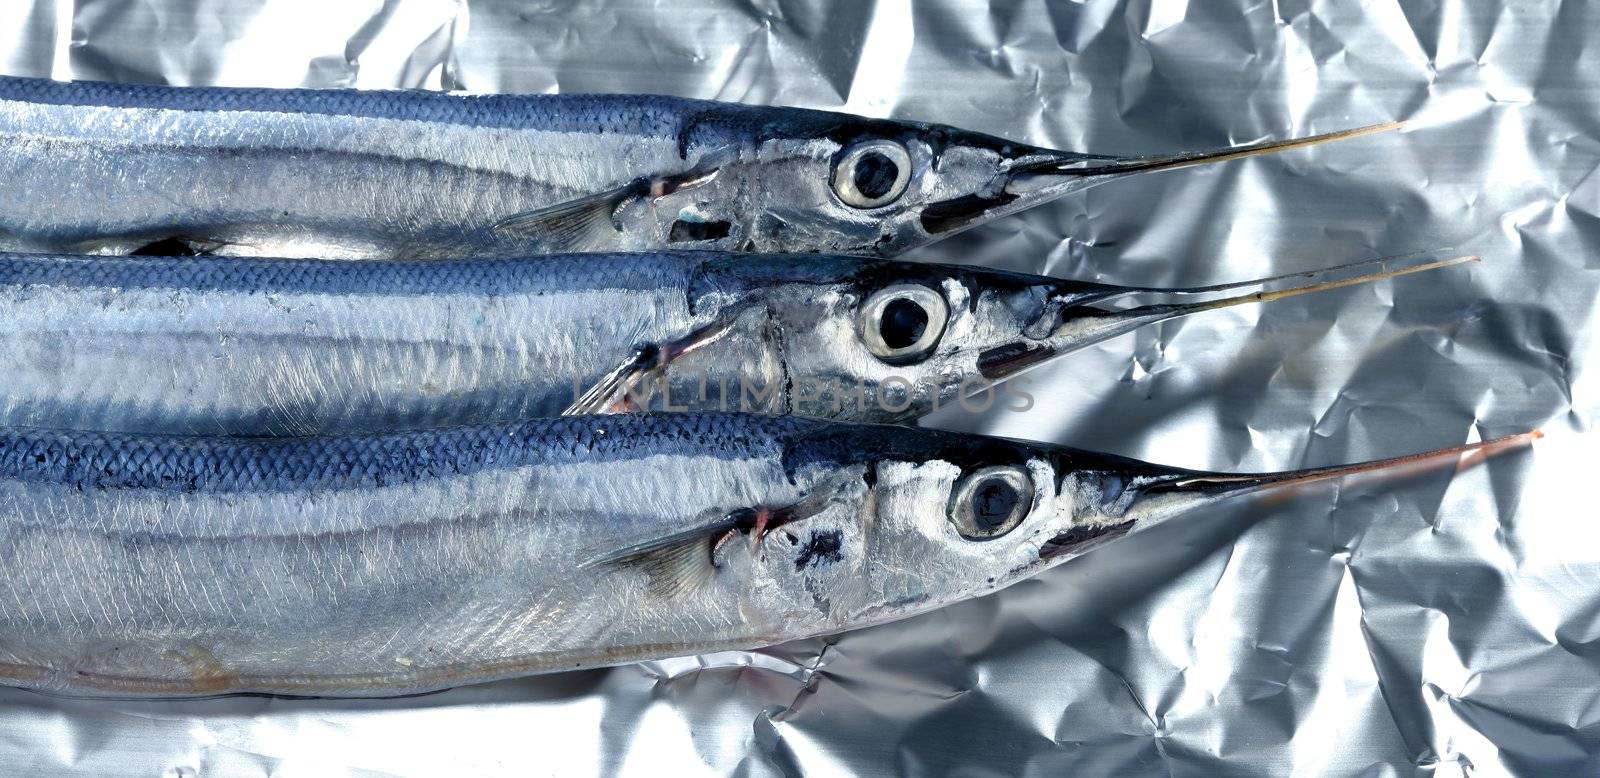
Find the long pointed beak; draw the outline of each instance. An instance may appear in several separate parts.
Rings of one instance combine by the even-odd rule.
[[[1168,475],[1131,474],[1121,482],[1143,481],[1126,490],[1114,492],[1107,516],[1074,527],[1047,541],[1040,550],[1041,559],[1056,560],[1078,555],[1092,546],[1135,530],[1146,528],[1210,504],[1245,495],[1265,494],[1278,503],[1317,485],[1352,477],[1368,477],[1392,481],[1454,464],[1459,472],[1499,454],[1527,446],[1544,435],[1535,430],[1480,442],[1363,463],[1260,474],[1234,474],[1179,471]]]
[[[1101,302],[1142,294],[1190,295],[1229,290],[1247,286],[1256,286],[1289,277],[1322,275],[1348,269],[1393,261],[1391,257],[1369,260],[1303,273],[1275,276],[1234,283],[1192,288],[1156,289],[1145,287],[1107,287],[1088,300],[1077,298],[1068,305],[1046,306],[1043,319],[1029,330],[1035,340],[1023,340],[985,351],[979,355],[977,365],[980,375],[991,382],[1009,378],[1061,355],[1098,343],[1147,325],[1196,313],[1252,303],[1263,303],[1377,281],[1478,260],[1477,256],[1462,256],[1271,291],[1263,291],[1195,302],[1155,304],[1123,309],[1100,308],[1084,302]]]
[[[1251,475],[1203,473],[1177,477],[1149,487],[1145,491],[1146,496],[1164,493],[1186,493],[1212,500],[1265,492],[1285,500],[1306,487],[1352,476],[1378,475],[1387,480],[1399,479],[1455,462],[1459,469],[1466,469],[1500,453],[1527,446],[1544,435],[1540,430],[1533,430],[1485,441],[1403,456],[1355,464]]]
[[[1112,180],[1138,174],[1183,168],[1287,151],[1399,129],[1403,122],[1391,122],[1294,139],[1271,141],[1217,150],[1137,157],[1119,157],[1044,150],[1018,161],[1017,166],[1002,174],[990,190],[930,204],[920,214],[921,227],[929,236],[946,236],[989,220],[1026,210],[1070,193]]]
[[[1005,188],[1008,194],[1023,196],[1073,180],[1098,179],[1094,183],[1135,174],[1178,169],[1288,151],[1400,129],[1404,122],[1390,122],[1300,138],[1269,141],[1217,150],[1125,158],[1078,158],[1047,160],[1022,166],[1015,170]]]

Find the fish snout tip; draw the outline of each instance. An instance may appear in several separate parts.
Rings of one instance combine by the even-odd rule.
[[[1545,434],[1541,428],[1534,428],[1523,432],[1506,435],[1468,446],[1468,448],[1474,448],[1491,452],[1491,453],[1520,446],[1530,445],[1534,442],[1544,438]]]
[[[1364,135],[1377,134],[1387,132],[1405,132],[1412,128],[1415,122],[1405,119],[1398,119],[1351,129],[1346,137],[1359,137]]]
[[[1494,453],[1511,448],[1530,446],[1537,441],[1541,440],[1547,436],[1541,428],[1535,428],[1525,432],[1512,434],[1488,441],[1483,444],[1484,448],[1490,453]]]

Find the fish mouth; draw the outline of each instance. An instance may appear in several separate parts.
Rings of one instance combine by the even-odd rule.
[[[1470,467],[1498,454],[1526,447],[1545,435],[1539,429],[1473,443],[1367,462],[1264,474],[1236,475],[1203,472],[1165,480],[1152,490],[1186,492],[1210,498],[1215,498],[1267,493],[1285,497],[1307,487],[1354,476],[1374,475],[1389,479],[1398,479],[1435,469],[1454,460],[1458,468]]]
[[[1082,550],[1093,541],[1102,541],[1114,539],[1128,533],[1132,528],[1133,522],[1122,522],[1090,527],[1078,526],[1059,533],[1041,545],[1038,554],[1040,561],[1045,562]]]
[[[922,228],[930,235],[946,234],[962,230],[980,223],[1030,209],[1125,173],[1100,172],[1102,166],[1111,166],[1120,160],[1109,157],[1092,157],[1064,152],[1045,151],[1003,173],[983,192],[933,203],[923,210],[921,217]]]
[[[982,222],[1031,208],[1073,192],[1111,180],[1139,174],[1192,167],[1292,150],[1399,129],[1403,122],[1389,122],[1380,124],[1285,140],[1272,140],[1221,149],[1148,156],[1122,157],[1084,154],[1057,150],[1039,149],[1016,161],[1009,169],[1002,172],[986,191],[932,203],[923,209],[920,218],[923,230],[929,235],[944,235],[970,227]]]
[[[1308,489],[1355,477],[1391,483],[1452,466],[1458,471],[1475,466],[1493,457],[1524,448],[1543,437],[1543,432],[1534,430],[1476,442],[1372,461],[1297,470],[1250,474],[1178,470],[1146,465],[1152,471],[1138,475],[1143,481],[1106,497],[1105,507],[1121,506],[1102,523],[1075,526],[1056,534],[1042,544],[1037,555],[1042,563],[1065,556],[1074,556],[1092,546],[1202,506],[1249,495],[1263,495],[1269,504],[1281,503]],[[1153,513],[1138,507],[1150,498],[1167,501],[1169,510],[1156,506]]]
[[[991,218],[1005,214],[991,212],[1014,203],[1020,197],[1002,190],[996,195],[974,194],[930,204],[921,211],[920,220],[923,230],[930,235],[939,235],[956,232]],[[1028,203],[1025,208],[1037,203]]]
[[[1220,149],[1136,157],[1098,157],[1059,152],[1047,152],[1044,159],[1032,160],[1013,169],[1005,187],[1006,192],[1023,196],[1032,191],[1054,189],[1062,182],[1074,179],[1108,179],[1143,173],[1178,169],[1288,151],[1400,129],[1404,122],[1388,122],[1292,139],[1271,140]]]
[[[1054,358],[1059,353],[1056,348],[1047,344],[1017,341],[985,350],[979,353],[976,365],[979,374],[988,381],[999,381]]]
[[[1435,260],[1425,253],[1399,257],[1381,257],[1318,269],[1207,286],[1166,288],[1075,285],[1071,290],[1061,290],[1043,304],[1033,322],[1021,331],[1019,338],[979,351],[974,364],[978,374],[988,382],[999,382],[1068,353],[1148,325],[1201,312],[1249,304],[1263,304],[1478,261],[1478,256],[1470,255]],[[1172,297],[1203,296],[1200,300],[1148,304],[1131,307],[1103,307],[1099,304],[1120,300],[1132,300],[1151,294]],[[1328,277],[1324,280],[1270,291],[1263,289],[1238,295],[1232,291],[1292,278]],[[1376,271],[1392,262],[1401,266]],[[1352,275],[1351,270],[1369,270]]]

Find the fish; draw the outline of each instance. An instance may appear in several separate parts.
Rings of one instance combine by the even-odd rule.
[[[772,253],[797,252],[888,257],[1103,182],[1143,174],[1295,149],[1397,129],[1398,122],[1201,152],[1119,157],[1050,149],[937,124],[867,118],[835,112],[638,95],[457,95],[438,92],[174,87],[0,77],[0,179],[8,182],[7,206],[0,210],[0,250],[47,253],[236,255],[361,259],[416,258],[683,248]]]
[[[747,414],[670,413],[545,418],[510,424],[369,435],[287,439],[121,435],[15,428],[0,431],[0,683],[66,695],[176,697],[244,693],[342,697],[409,694],[529,674],[616,665],[675,655],[752,648],[884,623],[997,591],[1144,527],[1176,519],[1228,498],[1257,493],[1280,497],[1333,478],[1469,463],[1532,442],[1535,432],[1369,463],[1260,474],[1202,472],[1040,443],[922,429]]]
[[[334,434],[516,421],[533,416],[667,410],[737,410],[870,422],[907,421],[954,402],[978,412],[1001,404],[1020,410],[1032,398],[1008,380],[1062,355],[1148,324],[1202,311],[1310,293],[1465,262],[1469,257],[1414,264],[1274,291],[1218,296],[1238,288],[1296,276],[1337,275],[1389,262],[1373,259],[1316,272],[1190,289],[1123,287],[966,267],[813,255],[774,256],[683,251],[465,260],[306,260],[239,257],[100,257],[0,253],[0,362],[8,367],[0,392],[0,425],[171,434],[270,436]],[[1125,306],[1155,292],[1202,299]]]

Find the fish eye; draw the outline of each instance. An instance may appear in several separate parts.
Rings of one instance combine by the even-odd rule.
[[[1028,474],[1023,468],[1012,466],[992,466],[979,469],[965,476],[954,489],[948,511],[950,520],[960,535],[966,539],[978,541],[1001,537],[1014,529],[1031,511],[1034,499],[1034,488]]]
[[[859,319],[860,336],[868,351],[881,360],[893,364],[903,364],[918,361],[931,353],[943,334],[948,318],[948,305],[940,293],[926,286],[915,284],[899,284],[882,289],[867,298],[860,308]]]
[[[890,140],[879,139],[860,142],[847,148],[837,160],[832,173],[832,188],[841,201],[852,207],[863,209],[877,208],[893,203],[904,193],[909,182],[912,163],[909,154],[903,145]]]

